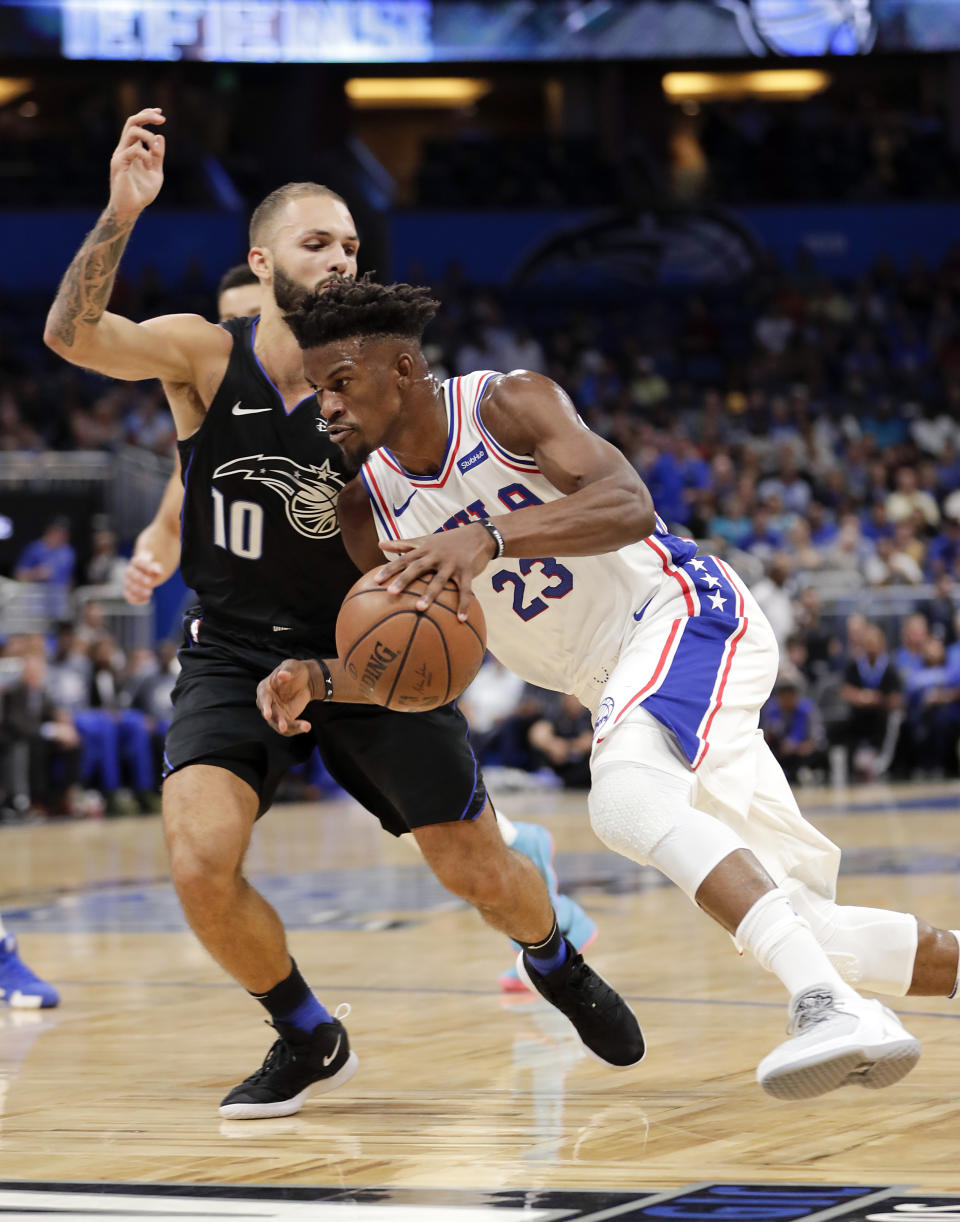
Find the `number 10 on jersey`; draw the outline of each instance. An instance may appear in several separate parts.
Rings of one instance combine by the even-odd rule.
[[[215,487],[212,491],[213,503],[213,528],[214,544],[241,558],[253,560],[261,559],[263,548],[263,509],[258,503],[244,500],[234,500],[227,506],[223,495]]]

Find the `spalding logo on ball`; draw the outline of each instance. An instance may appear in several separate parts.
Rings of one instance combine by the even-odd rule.
[[[787,56],[853,55],[869,53],[876,39],[877,25],[870,0],[714,0],[718,7],[729,10],[736,18],[740,32],[752,52],[757,55],[772,53]]]
[[[359,682],[366,696],[373,702],[398,711],[416,712],[434,709],[457,698],[477,674],[485,652],[485,620],[477,599],[471,599],[466,622],[459,619],[457,613],[459,595],[453,583],[448,583],[435,602],[423,613],[416,608],[429,579],[418,578],[399,595],[390,594],[375,579],[377,568],[364,575],[346,595],[337,620],[336,637],[338,655],[350,675]]]

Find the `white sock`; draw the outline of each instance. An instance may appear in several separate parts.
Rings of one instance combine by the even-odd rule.
[[[839,997],[855,997],[859,996],[841,977],[814,936],[807,922],[796,913],[786,894],[779,888],[775,888],[760,898],[747,913],[736,930],[736,941],[751,951],[762,967],[778,977],[792,996],[816,985],[829,985]]]
[[[495,810],[496,819],[504,841],[508,847],[512,847],[518,835],[518,831],[514,824],[505,816]]]
[[[960,989],[960,959],[958,959],[958,968],[956,981],[952,992],[948,995],[950,999],[956,998]],[[960,948],[960,931],[956,930],[950,930],[956,939],[958,944],[958,948]],[[0,925],[0,936],[2,936],[2,925]]]

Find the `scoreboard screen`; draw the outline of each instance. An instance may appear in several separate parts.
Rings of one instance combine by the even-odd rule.
[[[916,51],[942,52],[960,49],[960,0],[534,0],[227,0],[0,0],[0,57],[130,61],[406,63],[603,59],[777,58],[863,55]]]

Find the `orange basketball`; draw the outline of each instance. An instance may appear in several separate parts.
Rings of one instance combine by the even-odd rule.
[[[458,593],[455,584],[450,581],[427,611],[417,611],[416,604],[428,582],[425,578],[417,578],[399,595],[390,594],[373,579],[377,568],[364,575],[350,590],[342,605],[336,624],[337,653],[349,673],[359,681],[373,702],[398,711],[423,711],[439,707],[460,695],[478,672],[487,645],[483,612],[476,598],[471,599],[468,620],[460,621],[457,616]]]

